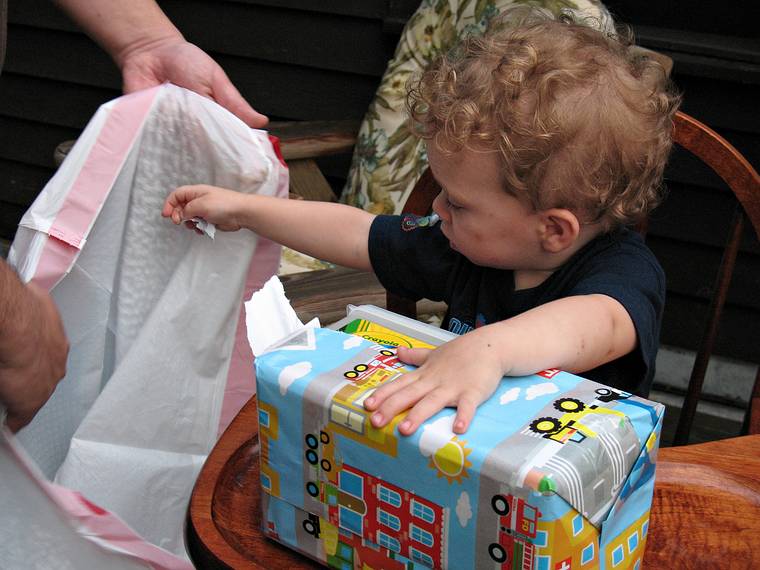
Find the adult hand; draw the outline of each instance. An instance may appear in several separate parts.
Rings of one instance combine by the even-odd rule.
[[[53,0],[61,8],[110,54],[122,72],[124,88],[126,93],[159,85],[168,81],[196,92],[214,100],[229,110],[250,126],[256,128],[264,127],[269,122],[265,116],[255,111],[243,98],[218,64],[201,49],[187,42],[154,0]]]
[[[196,92],[215,101],[233,113],[252,128],[263,128],[268,122],[268,118],[254,110],[239,93],[221,67],[208,55],[198,47],[180,38],[170,38],[161,42],[138,47],[133,51],[123,54],[120,59],[125,93],[159,85],[167,81]]]
[[[58,310],[48,293],[33,284],[25,286],[19,283],[4,289],[4,297],[1,302],[12,310],[4,310],[4,318],[0,343],[0,400],[7,408],[7,426],[14,432],[28,424],[53,393],[58,383],[65,375],[68,344]]]

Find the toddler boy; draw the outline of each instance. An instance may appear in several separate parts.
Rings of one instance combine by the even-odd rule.
[[[639,395],[647,395],[652,379],[665,291],[664,272],[639,235],[627,227],[642,220],[656,203],[671,142],[672,116],[679,100],[669,92],[663,72],[655,62],[633,59],[626,45],[586,26],[559,22],[534,14],[517,24],[504,24],[480,37],[469,38],[455,51],[436,60],[410,90],[409,107],[413,126],[426,141],[430,168],[442,190],[432,206],[441,223],[432,226],[396,216],[377,216],[345,205],[251,196],[207,186],[188,186],[177,189],[167,199],[162,214],[176,222],[198,216],[230,232],[244,227],[304,253],[348,267],[375,271],[385,288],[408,297],[442,300],[449,304],[444,326],[463,335],[433,351],[399,348],[398,357],[420,368],[379,389],[364,401],[376,428],[387,424],[396,414],[411,408],[398,430],[407,435],[444,406],[457,406],[453,430],[465,432],[478,406],[494,392],[502,376],[528,375],[547,368],[560,368]]]

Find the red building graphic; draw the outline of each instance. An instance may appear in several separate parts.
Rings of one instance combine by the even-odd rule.
[[[337,474],[337,486],[324,482],[306,484],[308,493],[328,505],[328,519],[330,523],[411,560],[432,568],[441,568],[445,550],[446,528],[447,523],[445,510],[440,506],[399,487],[388,483],[346,464],[341,465]]]

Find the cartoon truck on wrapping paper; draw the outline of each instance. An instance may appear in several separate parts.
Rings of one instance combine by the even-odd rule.
[[[525,501],[512,495],[497,494],[492,497],[491,504],[492,509],[498,516],[498,542],[491,543],[488,548],[488,553],[492,560],[500,565],[500,569],[521,570],[532,570],[535,556],[535,547],[532,541],[536,537],[538,520],[541,515],[540,511],[531,506]]]
[[[612,388],[603,387],[595,390],[597,400],[607,403],[615,401],[621,401],[628,405],[640,408],[646,410],[649,414],[653,425],[656,425],[658,421],[657,411],[656,407],[644,402],[632,399],[633,394],[625,391],[610,389]]]
[[[554,408],[565,413],[559,418],[548,416],[540,417],[532,421],[529,426],[530,431],[541,435],[545,438],[564,444],[568,442],[580,443],[588,437],[596,437],[596,432],[579,421],[588,414],[605,414],[619,416],[623,422],[626,416],[620,411],[602,407],[593,404],[589,405],[576,398],[567,397],[556,400],[553,404]]]
[[[366,384],[376,386],[394,378],[400,373],[400,369],[404,369],[404,365],[397,359],[394,351],[386,349],[381,349],[375,358],[369,362],[357,364],[354,368],[344,373],[344,377],[359,386]]]

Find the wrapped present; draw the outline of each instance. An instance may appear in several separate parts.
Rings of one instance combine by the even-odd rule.
[[[264,529],[268,536],[334,568],[415,568],[555,570],[640,568],[645,545],[663,406],[559,370],[546,370],[529,377],[505,378],[493,396],[480,406],[466,435],[452,433],[455,410],[445,409],[428,420],[411,436],[401,436],[397,430],[402,414],[381,430],[372,427],[362,402],[381,384],[392,381],[412,368],[399,362],[392,347],[339,331],[313,328],[298,330],[256,358]],[[366,325],[356,321],[378,319],[348,319],[347,331],[366,332]],[[395,317],[378,324],[393,330]],[[424,337],[425,325],[417,324]]]

